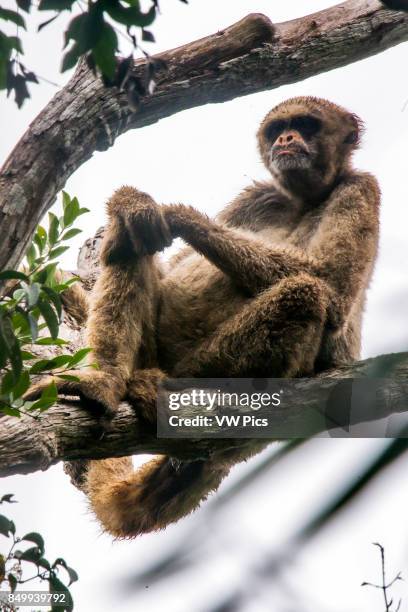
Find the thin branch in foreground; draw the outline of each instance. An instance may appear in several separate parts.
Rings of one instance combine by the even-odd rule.
[[[389,589],[398,581],[403,580],[400,572],[396,575],[394,579],[387,584],[386,578],[385,565],[385,549],[381,544],[377,543],[372,543],[379,548],[381,556],[382,578],[382,583],[378,585],[373,583],[367,582],[363,582],[361,586],[370,586],[382,590],[383,594],[384,601],[385,607],[385,612],[397,612],[400,610],[402,599],[400,599],[395,610],[392,610],[392,606],[394,602],[393,598],[389,598]]]

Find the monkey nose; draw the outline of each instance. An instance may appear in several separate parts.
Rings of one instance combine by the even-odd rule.
[[[280,146],[284,146],[299,139],[296,133],[292,132],[285,132],[279,136],[275,144],[276,144]]]

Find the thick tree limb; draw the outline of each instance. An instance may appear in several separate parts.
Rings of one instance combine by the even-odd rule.
[[[150,453],[169,454],[179,458],[196,459],[227,448],[249,446],[256,447],[268,440],[224,439],[157,439],[155,431],[149,432],[139,422],[133,410],[123,403],[112,423],[112,428],[101,440],[95,435],[97,420],[88,412],[81,408],[79,403],[64,403],[60,402],[36,420],[29,417],[0,417],[0,476],[29,473],[45,469],[58,462],[76,459],[94,459],[128,455]],[[274,408],[274,415],[278,429],[281,423],[290,421],[292,426],[303,432],[308,422],[308,436],[326,431],[327,421],[316,419],[315,400],[321,395],[322,384],[328,393],[344,378],[362,378],[386,370],[389,379],[384,388],[388,401],[379,401],[369,418],[356,414],[344,414],[345,421],[350,425],[408,411],[408,353],[394,355],[387,355],[360,362],[331,371],[318,378],[299,380],[297,390],[283,407]],[[197,408],[188,407],[183,412],[183,416],[193,416],[197,414]],[[344,402],[344,410],[349,410]],[[342,414],[337,416],[342,422]]]
[[[185,109],[209,103],[219,102],[301,80],[311,76],[373,55],[408,39],[408,14],[385,9],[377,0],[349,0],[342,4],[300,19],[274,25],[263,15],[253,14],[225,30],[208,37],[160,55],[167,63],[168,69],[158,74],[156,93],[144,99],[138,112],[132,112],[123,92],[104,88],[83,63],[68,84],[57,94],[33,122],[5,163],[0,175],[0,269],[16,267],[21,260],[36,225],[50,206],[70,175],[97,151],[105,150],[112,146],[117,136],[131,129],[142,127]],[[144,73],[144,61],[137,61],[134,68],[136,76]]]

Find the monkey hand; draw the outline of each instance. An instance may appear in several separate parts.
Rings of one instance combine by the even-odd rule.
[[[163,206],[164,216],[173,238],[178,237],[188,239],[188,236],[198,231],[211,228],[215,225],[207,216],[194,208],[183,204],[172,204]]]
[[[32,385],[24,395],[24,399],[30,401],[39,399],[43,391],[54,381],[59,394],[67,396],[78,396],[83,402],[84,407],[90,410],[107,422],[112,419],[118,407],[121,400],[125,394],[125,385],[106,372],[93,370],[88,372],[80,371],[70,371],[70,375],[74,376],[78,380],[67,380],[56,377],[50,376]]]
[[[162,250],[171,244],[172,240],[170,231],[161,208],[149,195],[132,187],[124,186],[115,192],[108,202],[107,210],[112,221],[120,224],[121,229],[125,231],[136,255],[142,256],[147,254],[151,255]]]
[[[168,378],[164,372],[157,368],[150,368],[148,369],[139,369],[134,371],[131,378],[128,383],[127,390],[126,399],[136,411],[138,415],[148,424],[156,426],[157,422],[157,402],[160,385]]]

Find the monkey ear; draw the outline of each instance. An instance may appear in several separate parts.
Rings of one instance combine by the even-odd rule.
[[[344,140],[344,143],[347,144],[357,144],[359,141],[359,131],[356,129],[348,133]]]
[[[364,124],[360,118],[355,114],[351,113],[348,118],[350,121],[350,130],[346,136],[344,140],[345,144],[358,146],[360,142],[362,133],[364,132]]]

